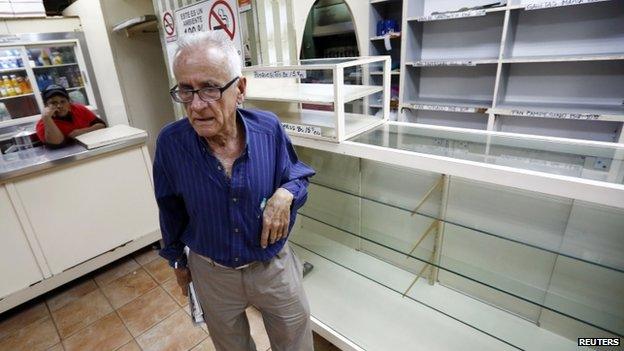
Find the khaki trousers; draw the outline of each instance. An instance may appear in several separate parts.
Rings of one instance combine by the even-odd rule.
[[[204,311],[204,318],[213,342],[218,351],[257,351],[250,334],[249,323],[244,309],[253,304],[261,313],[270,342],[272,351],[313,351],[313,345],[309,306],[302,284],[302,265],[286,242],[284,247],[274,258],[267,262],[258,262],[246,268],[238,270],[218,266],[199,254],[190,251],[188,262],[198,299]]]

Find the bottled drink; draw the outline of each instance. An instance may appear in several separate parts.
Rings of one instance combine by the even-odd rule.
[[[25,79],[24,77],[20,76],[18,78],[17,76],[17,81],[18,85],[24,94],[32,93],[32,90],[29,84],[28,83],[27,78]]]
[[[8,93],[6,89],[3,84],[0,84],[0,95],[3,97],[7,97],[8,95]]]
[[[14,88],[13,88],[12,84],[7,75],[3,75],[5,76],[2,76],[3,82],[3,84],[6,90],[7,90],[8,96],[13,96],[17,95]]]

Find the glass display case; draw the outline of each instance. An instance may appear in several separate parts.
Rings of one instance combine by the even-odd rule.
[[[624,333],[624,260],[621,253],[624,249],[624,145],[485,132],[467,132],[455,128],[425,127],[390,122],[337,145],[294,138],[299,157],[318,172],[311,180],[308,203],[302,208],[290,240],[298,254],[316,267],[304,280],[314,318],[361,349],[579,350],[578,337],[621,337]]]
[[[96,94],[97,88],[93,81],[89,78],[92,74],[88,56],[86,52],[86,45],[83,33],[50,33],[46,34],[26,34],[4,38],[0,45],[0,128],[31,123],[39,119],[43,104],[41,97],[41,91],[50,84],[57,84],[66,88],[72,101],[85,105],[104,119],[103,111],[98,110],[99,98]]]
[[[251,66],[243,69],[243,74],[247,79],[246,107],[272,110],[280,119],[284,127],[290,134],[325,140],[340,142],[377,126],[388,120],[390,103],[390,57],[362,57],[360,58],[318,59],[301,60],[293,65],[283,63],[261,66]],[[383,76],[381,80],[371,78],[371,73]],[[370,104],[377,104],[380,109],[372,110]]]

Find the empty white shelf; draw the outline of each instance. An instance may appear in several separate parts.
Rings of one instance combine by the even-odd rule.
[[[299,125],[321,127],[323,136],[328,137],[336,137],[336,128],[334,124],[335,118],[333,111],[322,111],[306,109],[302,109],[297,112],[287,111],[289,112],[281,112],[275,111],[281,122]],[[345,123],[346,135],[353,136],[370,129],[373,126],[383,123],[382,119],[369,115],[350,113],[345,113]]]
[[[415,67],[446,66],[474,66],[484,64],[495,64],[499,61],[495,58],[450,58],[448,59],[430,59],[407,62],[406,65]]]
[[[498,104],[496,107],[489,110],[490,113],[509,116],[524,117],[552,118],[557,119],[587,120],[610,121],[617,121],[624,122],[624,106],[606,105],[574,104],[552,103],[545,104],[535,103],[510,102]]]
[[[481,100],[472,100],[464,99],[460,100],[450,99],[434,99],[422,98],[424,99],[410,100],[405,102],[402,107],[418,110],[453,112],[480,113],[485,113],[491,106],[491,101]]]
[[[502,63],[526,63],[553,62],[564,62],[587,61],[601,61],[620,60],[624,60],[624,53],[615,53],[611,54],[593,54],[577,55],[533,56],[523,56],[507,58],[502,59]]]
[[[334,103],[334,84],[285,84],[276,88],[267,89],[260,84],[250,84],[247,88],[246,98],[253,100],[290,102],[317,103]],[[348,102],[382,91],[382,86],[352,85],[343,85],[344,97],[344,102]]]

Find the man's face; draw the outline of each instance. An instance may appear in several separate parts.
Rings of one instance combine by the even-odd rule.
[[[55,116],[62,117],[66,116],[69,112],[70,107],[69,100],[66,98],[62,96],[57,95],[50,98],[46,101],[46,105],[56,109],[56,111]]]
[[[222,51],[214,48],[206,48],[206,49],[182,51],[176,58],[174,66],[174,72],[178,85],[178,89],[194,90],[209,87],[221,88],[234,78],[228,75],[226,67],[227,57]],[[196,132],[201,136],[210,138],[223,132],[235,117],[237,102],[242,101],[246,81],[242,78],[222,93],[221,99],[211,102],[206,102],[200,99],[198,95],[194,93],[192,102],[185,103],[184,107],[190,122]]]

